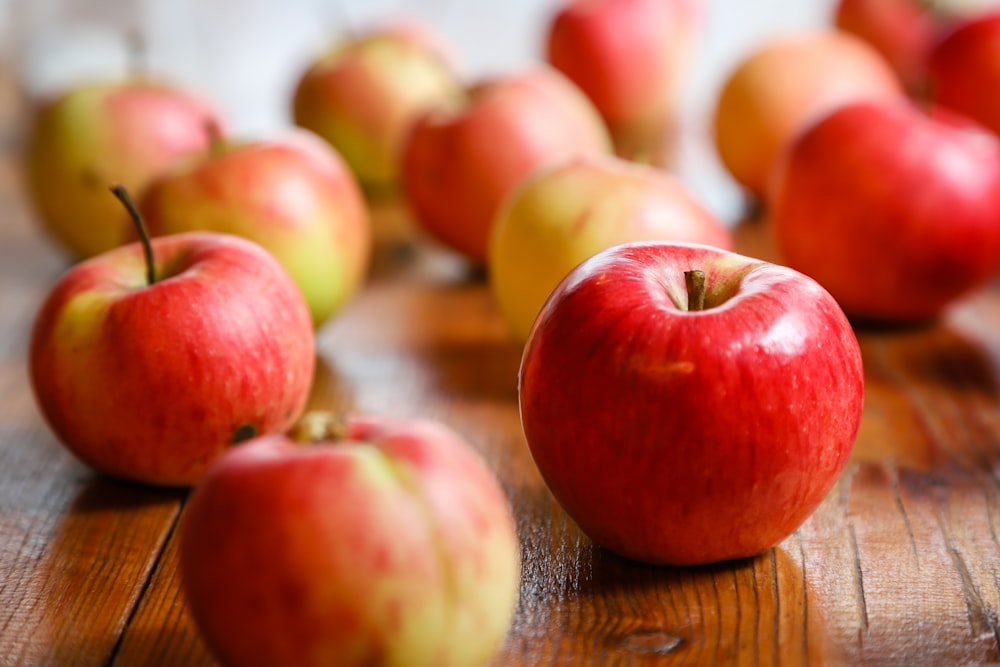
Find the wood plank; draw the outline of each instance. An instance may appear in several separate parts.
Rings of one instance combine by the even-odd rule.
[[[795,535],[757,558],[699,568],[658,568],[627,561],[593,545],[558,506],[537,473],[520,432],[515,378],[520,355],[493,306],[483,275],[417,233],[398,209],[385,208],[377,216],[381,245],[370,283],[345,312],[320,333],[317,351],[320,363],[310,407],[436,417],[462,431],[496,471],[512,500],[522,541],[523,573],[519,611],[495,665],[807,664],[980,665],[999,663],[1000,543],[1000,285],[993,284],[959,303],[939,323],[914,328],[858,328],[866,368],[867,396],[861,431],[849,465],[831,494]],[[184,606],[177,574],[177,533],[185,494],[120,483],[95,476],[58,445],[37,414],[28,385],[24,357],[35,307],[67,264],[33,224],[13,161],[1,159],[0,175],[0,665],[214,665]],[[739,249],[753,255],[773,257],[764,220],[738,227]]]
[[[65,260],[32,224],[29,213],[16,187],[20,180],[12,160],[0,161],[0,287],[0,523],[0,665],[104,664],[115,649],[124,627],[147,583],[180,508],[180,494],[163,491],[101,479],[73,458],[54,438],[39,416],[30,391],[25,358],[31,325],[45,291],[66,266]]]

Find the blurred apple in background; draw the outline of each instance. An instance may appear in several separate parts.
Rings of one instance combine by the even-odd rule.
[[[936,44],[928,57],[928,93],[932,101],[960,112],[978,121],[996,133],[1000,134],[1000,55],[1000,10],[975,16],[959,24]]]
[[[842,106],[803,133],[794,144],[785,163],[777,170],[768,202],[780,261],[812,276],[829,290],[849,315],[880,321],[920,320],[933,317],[954,300],[987,281],[1000,269],[1000,139],[971,121],[937,110],[932,117],[907,101],[865,101]]]
[[[841,104],[858,99],[897,99],[905,96],[902,84],[885,59],[870,45],[858,38],[843,32],[831,30],[811,30],[773,36],[742,57],[724,80],[714,109],[714,141],[723,164],[735,180],[753,197],[760,199],[765,193],[772,169],[793,138],[806,126]]]
[[[104,474],[161,486],[195,484],[214,460],[234,444],[260,434],[284,431],[300,416],[309,395],[315,362],[314,333],[303,297],[285,270],[260,246],[235,236],[192,232],[151,241],[151,266],[140,243],[119,247],[75,264],[59,279],[40,308],[32,331],[29,370],[33,391],[40,410],[60,441],[83,461]]]
[[[464,88],[452,66],[441,39],[426,26],[410,18],[348,37],[310,65],[297,83],[292,101],[295,124],[320,134],[339,151],[366,190],[373,195],[393,194],[398,185],[400,147],[409,125],[420,112],[433,105],[458,103],[464,93]]]
[[[519,406],[525,438],[539,471],[558,502],[589,537],[602,546],[629,558],[659,564],[692,565],[753,556],[785,539],[813,512],[835,483],[852,449],[862,415],[864,379],[860,350],[851,327],[833,298],[811,278],[791,269],[709,246],[656,242],[622,244],[600,252],[573,270],[558,286],[540,313],[525,348],[519,375]]]
[[[861,38],[874,46],[894,68],[909,92],[922,98],[927,92],[927,70],[929,54],[941,38],[961,22],[999,6],[996,0],[838,0],[835,7],[834,22],[837,27]]]
[[[612,156],[593,155],[577,157],[540,170],[521,183],[505,201],[494,223],[489,254],[489,282],[494,297],[513,335],[522,342],[526,340],[532,324],[552,290],[579,263],[601,250],[620,243],[644,240],[661,240],[691,242],[730,248],[732,239],[728,228],[691,195],[680,181],[661,169],[632,163]]]
[[[942,22],[926,1],[919,0],[839,0],[835,6],[834,22],[837,27],[864,40],[877,49],[895,70],[909,92],[918,93],[923,89],[926,69],[926,59],[932,45],[937,38]]]
[[[135,80],[81,85],[40,104],[29,129],[25,147],[25,173],[31,199],[40,221],[52,237],[75,259],[89,257],[120,245],[130,238],[132,226],[120,203],[107,193],[110,183],[123,182],[135,196],[140,196],[151,178],[183,157],[206,150],[211,140],[206,125],[222,126],[222,120],[208,101],[165,83]]]
[[[408,202],[418,222],[432,236],[478,263],[486,262],[491,225],[503,199],[517,183],[538,168],[583,153],[611,153],[612,147],[606,126],[590,101],[576,86],[553,68],[537,67],[479,81],[468,89],[466,102],[455,107],[434,109],[420,116],[411,127],[402,152],[402,186]]]
[[[316,327],[338,312],[362,285],[366,277],[372,250],[372,231],[364,197],[352,173],[333,148],[307,130],[288,130],[271,140],[236,142],[217,141],[209,152],[154,178],[139,205],[153,236],[196,230],[205,230],[235,234],[253,240],[269,250],[290,273],[305,296]]]
[[[324,428],[317,414],[309,413],[295,439],[279,435],[261,438],[232,450],[215,465],[191,496],[181,526],[180,569],[185,596],[207,645],[224,665],[283,665],[303,667],[395,665],[473,667],[485,665],[500,646],[513,619],[520,583],[520,551],[516,526],[503,488],[470,444],[444,424],[427,420],[400,421],[381,417],[354,417],[344,425]]]
[[[546,32],[545,52],[548,62],[566,75],[586,93],[608,124],[618,155],[628,159],[662,165],[668,163],[673,136],[677,128],[681,88],[700,25],[702,8],[699,0],[571,0],[558,5]]]

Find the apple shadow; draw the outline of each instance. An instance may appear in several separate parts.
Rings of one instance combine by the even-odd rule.
[[[338,414],[347,414],[355,410],[355,392],[353,384],[339,370],[333,361],[319,349],[316,356],[313,380],[306,406],[304,411],[314,411],[323,410]]]
[[[404,279],[439,282],[484,282],[486,277],[485,267],[473,261],[439,242],[421,227],[402,200],[389,197],[368,201],[373,238],[370,263],[367,279],[373,282]]]
[[[757,646],[758,658],[772,654],[788,664],[805,664],[809,658],[832,653],[831,643],[825,633],[822,609],[817,609],[796,553],[783,544],[754,557],[692,567],[656,566],[624,558],[590,541],[556,504],[545,488],[521,489],[531,497],[527,507],[521,506],[522,590],[513,630],[504,649],[510,658],[540,652],[550,655],[569,649],[559,643],[573,641],[573,653],[626,661],[669,656],[677,661],[722,662],[747,655],[747,646]],[[533,517],[546,517],[536,526]]]
[[[444,399],[463,401],[469,400],[497,402],[503,404],[518,404],[517,378],[521,359],[522,348],[515,343],[485,342],[441,345],[423,348],[415,353],[424,367],[429,385]]]
[[[908,381],[916,385],[949,390],[959,396],[974,393],[996,402],[1000,397],[1000,383],[994,370],[1000,366],[1000,359],[943,320],[909,326],[885,326],[856,330],[862,348],[866,371],[895,375],[900,381]]]
[[[120,513],[141,511],[147,507],[173,503],[182,504],[190,492],[190,487],[159,487],[111,477],[97,472],[92,472],[83,481],[83,485],[74,499],[67,515],[69,521],[75,515],[100,512]]]
[[[1000,464],[1000,441],[995,432],[992,414],[1000,403],[1000,380],[997,376],[1000,361],[996,349],[988,347],[946,320],[925,326],[883,329],[859,333],[865,373],[865,402],[861,425],[852,455],[852,460],[885,463],[931,475],[952,475],[959,471],[992,476]]]
[[[22,627],[32,627],[33,637],[24,650],[38,660],[50,664],[78,664],[85,655],[97,664],[110,662],[120,638],[119,634],[147,583],[149,572],[174,524],[188,490],[149,487],[90,473],[78,479],[79,487],[75,496],[52,529],[36,563],[31,566],[32,596],[36,602],[23,610]]]

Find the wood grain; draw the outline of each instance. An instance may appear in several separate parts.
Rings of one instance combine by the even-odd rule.
[[[788,540],[756,558],[702,568],[657,568],[624,560],[592,544],[563,513],[538,477],[520,432],[515,378],[521,353],[496,313],[483,275],[417,233],[397,207],[381,207],[375,212],[381,240],[370,282],[345,312],[320,333],[312,407],[438,417],[465,434],[496,471],[513,503],[522,542],[523,578],[517,615],[495,665],[999,665],[1000,555],[1000,289],[994,284],[960,302],[939,322],[913,329],[857,328],[866,367],[867,397],[861,431],[848,468],[818,511]],[[187,612],[177,575],[177,527],[183,519],[184,492],[145,488],[100,478],[68,455],[44,425],[33,403],[24,364],[31,321],[43,294],[67,264],[40,232],[25,201],[11,149],[0,160],[0,665],[214,666]],[[739,248],[752,255],[769,255],[766,220],[738,227]]]

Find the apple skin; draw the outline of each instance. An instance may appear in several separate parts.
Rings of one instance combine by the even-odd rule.
[[[876,48],[894,69],[909,92],[917,93],[923,89],[926,70],[926,59],[944,24],[944,18],[918,0],[838,0],[835,7],[834,20],[835,26],[862,39]]]
[[[469,88],[467,103],[453,109],[437,108],[422,115],[412,124],[402,151],[402,185],[407,200],[420,226],[437,240],[477,263],[486,262],[492,222],[503,200],[516,184],[540,167],[583,153],[612,153],[612,143],[605,124],[589,100],[572,82],[552,68],[542,66],[481,80]]]
[[[813,280],[790,269],[709,246],[661,242],[637,242],[603,250],[574,269],[553,293],[537,319],[524,351],[519,377],[519,401],[524,435],[539,472],[562,507],[594,542],[625,557],[654,564],[695,565],[753,556],[786,538],[807,518],[833,486],[852,449],[861,419],[864,385],[861,353],[850,325],[833,298]],[[689,312],[684,272],[695,268],[706,272],[706,309]]]
[[[930,97],[936,104],[948,107],[979,122],[996,134],[1000,134],[1000,97],[995,93],[1000,83],[1000,11],[994,11],[969,18],[944,35],[929,54],[927,64],[929,84],[928,89]]]
[[[521,342],[525,341],[535,318],[553,289],[578,264],[597,252],[618,243],[645,240],[663,240],[701,243],[730,249],[733,244],[731,233],[724,223],[700,203],[677,178],[663,170],[604,155],[574,157],[538,171],[521,183],[505,201],[493,226],[489,259],[489,283],[495,300],[514,337]]]
[[[139,243],[119,247],[73,265],[55,284],[40,309],[30,338],[30,379],[39,409],[60,441],[86,464],[107,475],[155,485],[184,486],[195,483],[211,463],[237,440],[252,434],[286,430],[302,412],[309,393],[315,364],[314,336],[305,301],[289,276],[270,254],[252,242],[228,235],[193,233],[152,240],[159,281],[147,287],[146,266]]]
[[[376,28],[343,41],[311,63],[296,84],[292,102],[294,123],[315,132],[332,144],[343,157],[366,190],[374,195],[392,193],[398,188],[400,147],[410,124],[420,113],[434,105],[458,103],[464,94],[464,87],[437,35],[413,19]]]
[[[932,116],[908,102],[864,102],[846,104],[804,132],[794,144],[784,164],[777,170],[769,200],[775,243],[781,261],[815,278],[829,290],[849,315],[861,319],[892,322],[918,321],[935,317],[949,304],[988,280],[1000,267],[1000,140],[983,128],[938,108]]]
[[[202,230],[234,234],[254,241],[270,251],[293,277],[307,300],[314,326],[318,327],[338,313],[364,283],[372,255],[373,235],[366,202],[357,181],[335,150],[309,131],[293,129],[269,140],[221,143],[197,159],[187,161],[153,179],[139,204],[150,233],[155,236]]]
[[[211,140],[206,126],[224,127],[221,117],[208,101],[159,81],[97,82],[75,88],[41,104],[30,126],[24,150],[25,174],[31,200],[46,232],[75,260],[89,257],[126,243],[133,226],[119,202],[107,193],[111,183],[123,183],[138,197],[154,175],[186,156],[207,150]]]
[[[180,565],[184,593],[206,643],[225,665],[321,666],[400,665],[454,667],[483,665],[499,647],[512,621],[519,589],[520,555],[516,526],[503,489],[473,448],[453,430],[436,421],[360,416],[348,420],[343,437],[304,444],[279,435],[264,437],[233,449],[220,459],[192,494],[181,528]]]
[[[772,37],[742,58],[724,80],[714,108],[714,142],[723,164],[732,176],[753,197],[760,199],[765,194],[772,169],[792,140],[803,128],[842,103],[858,99],[896,99],[904,97],[902,83],[884,58],[869,44],[845,32],[830,30],[811,30],[788,33]]]
[[[557,6],[545,33],[545,55],[547,62],[563,73],[586,93],[609,126],[617,155],[627,159],[661,165],[666,163],[671,136],[678,120],[680,91],[702,18],[702,5],[696,0],[571,0]]]

